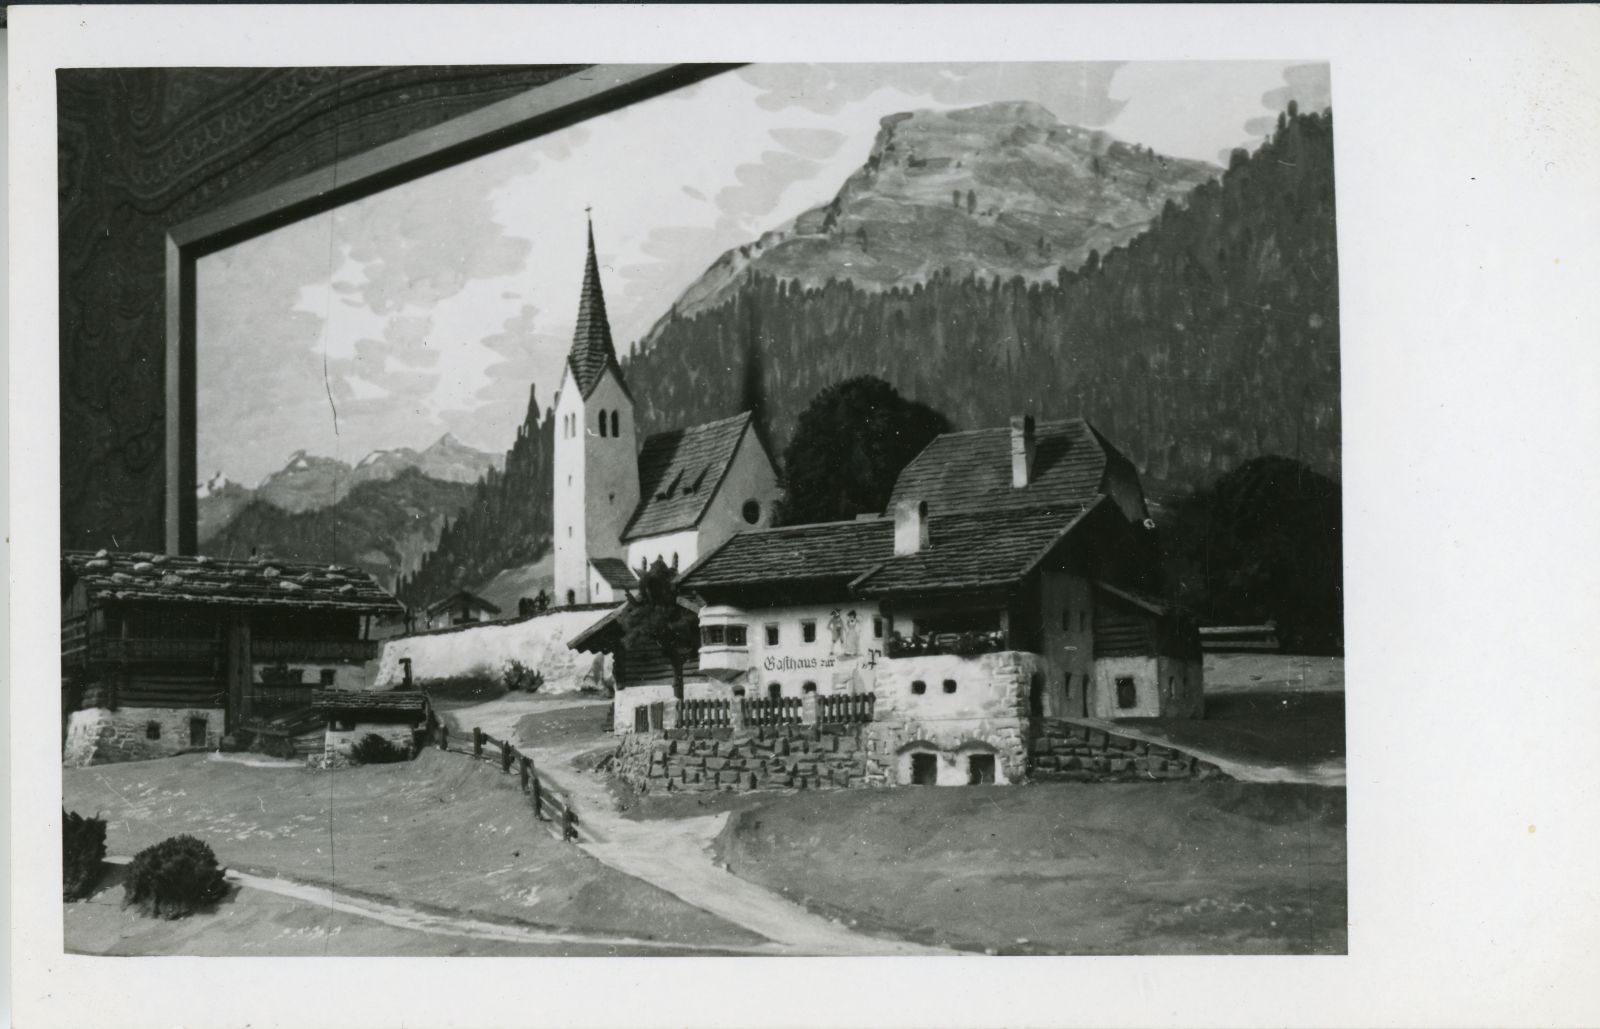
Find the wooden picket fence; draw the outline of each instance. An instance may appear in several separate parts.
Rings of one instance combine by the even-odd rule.
[[[765,699],[759,698],[742,700],[744,721],[747,726],[769,727],[783,725],[799,725],[802,720],[802,701],[796,697],[784,698],[779,697]]]
[[[521,791],[530,797],[530,805],[536,819],[550,822],[559,827],[562,839],[571,842],[579,840],[581,835],[593,835],[580,829],[580,819],[571,801],[540,776],[532,757],[522,753],[508,741],[498,740],[476,727],[471,730],[470,749],[451,750],[449,726],[440,723],[436,730],[434,741],[440,750],[463,754],[475,760],[485,760],[497,763],[502,773],[519,775]]]
[[[875,693],[860,694],[820,695],[817,698],[817,724],[855,724],[870,723],[873,719],[875,703]]]
[[[682,728],[723,728],[732,726],[731,701],[724,699],[677,700],[677,727]]]

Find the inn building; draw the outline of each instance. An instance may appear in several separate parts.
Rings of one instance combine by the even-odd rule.
[[[699,693],[760,699],[873,693],[875,730],[907,765],[899,781],[1013,781],[1025,774],[1027,734],[1038,720],[1201,716],[1204,696],[1197,632],[1192,624],[1159,599],[1160,567],[1155,535],[1135,468],[1082,418],[1046,423],[1016,417],[1009,426],[940,435],[901,472],[884,515],[851,521],[739,532],[714,548],[686,572],[681,586],[700,601]],[[618,695],[618,727],[632,725],[626,688]]]

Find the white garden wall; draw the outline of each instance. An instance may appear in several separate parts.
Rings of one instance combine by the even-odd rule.
[[[585,688],[610,689],[614,687],[610,657],[571,650],[566,643],[609,613],[611,608],[590,607],[570,610],[558,610],[525,619],[480,624],[383,640],[374,685],[378,689],[400,688],[404,678],[403,658],[411,658],[413,678],[418,681],[478,673],[497,674],[508,660],[515,659],[544,673],[543,693],[573,692]]]

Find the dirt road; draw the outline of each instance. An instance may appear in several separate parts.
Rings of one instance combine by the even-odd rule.
[[[541,772],[573,799],[590,840],[580,843],[584,850],[608,866],[665,891],[691,905],[773,941],[777,953],[793,955],[931,955],[951,952],[855,932],[835,921],[815,915],[799,905],[726,871],[715,863],[710,846],[726,823],[727,813],[674,820],[633,821],[620,816],[601,776],[576,770],[572,760],[595,747],[592,740],[561,746],[531,746],[518,742],[533,755]],[[495,725],[510,733],[517,719],[536,708],[525,708],[506,726],[510,711],[503,700],[449,713],[456,724],[466,729],[476,726],[502,739]],[[603,706],[605,702],[576,700],[561,706]],[[535,709],[545,711],[557,710],[553,702]]]

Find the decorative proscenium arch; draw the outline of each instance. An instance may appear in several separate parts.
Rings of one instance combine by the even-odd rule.
[[[524,142],[728,71],[740,64],[597,65],[440,124],[332,164],[278,186],[169,227],[166,233],[165,316],[165,549],[171,554],[188,554],[197,550],[196,445],[196,263],[204,256],[271,231],[508,146]]]

